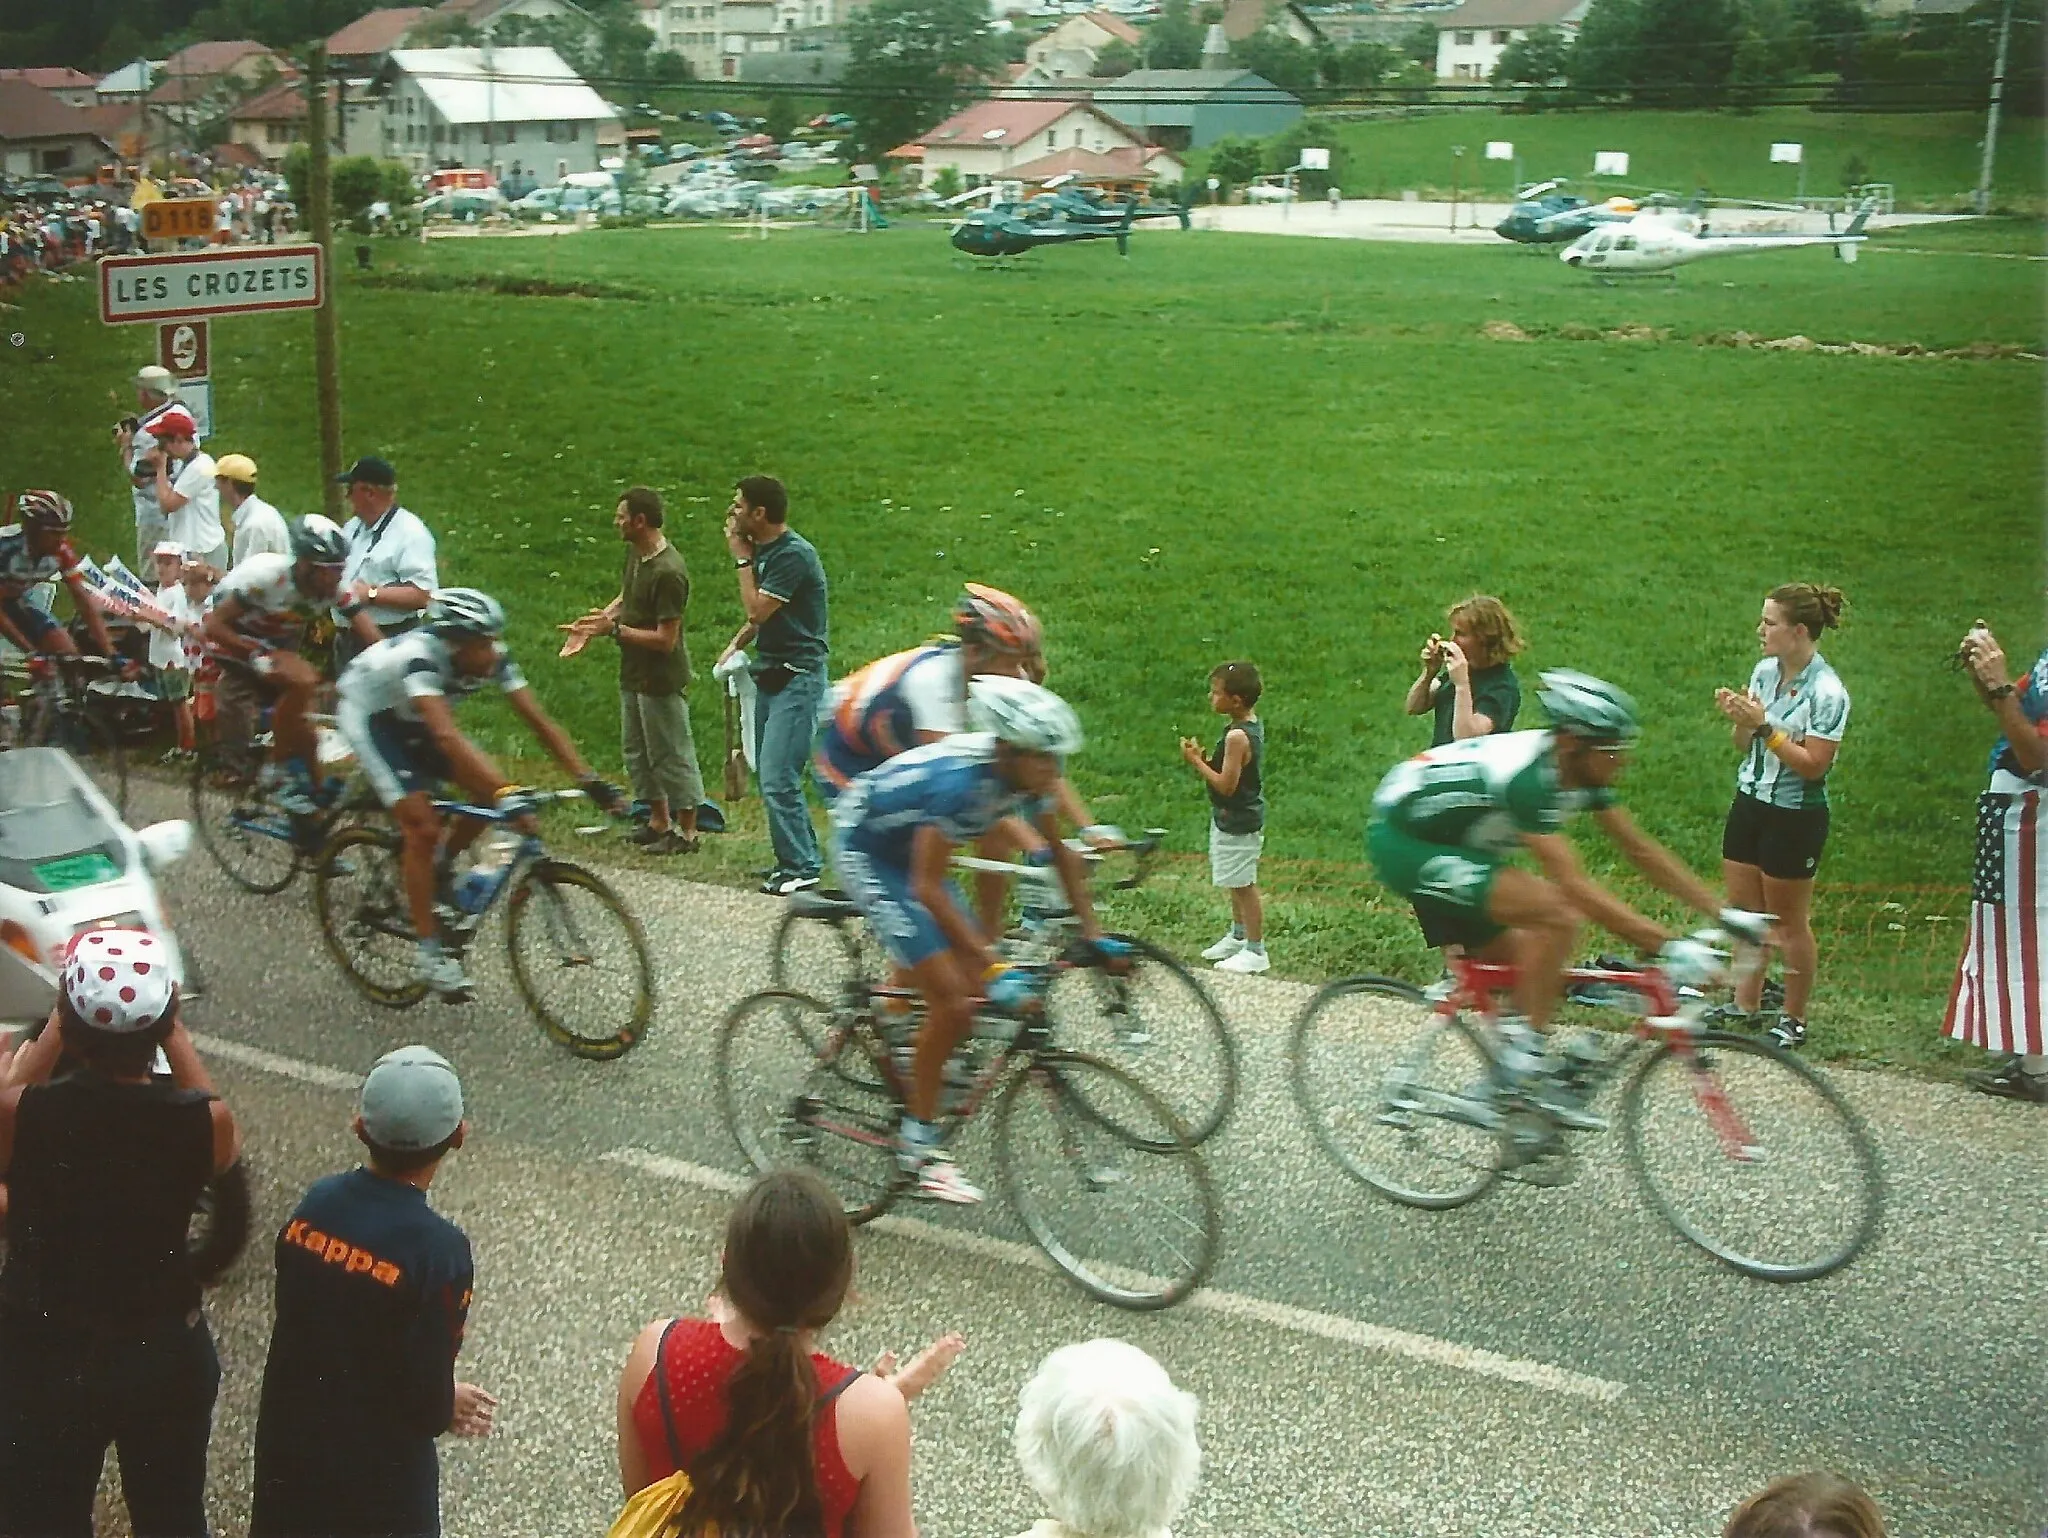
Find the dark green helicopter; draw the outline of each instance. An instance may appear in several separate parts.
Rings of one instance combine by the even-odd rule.
[[[1008,259],[1040,248],[1103,239],[1115,239],[1120,255],[1128,255],[1128,238],[1140,204],[1133,198],[1117,212],[1115,224],[1077,221],[1060,212],[1046,218],[1026,218],[1021,204],[999,204],[967,215],[951,234],[952,247],[973,257]]]
[[[1020,213],[1028,220],[1035,222],[1051,219],[1073,224],[1115,227],[1124,221],[1128,207],[1078,185],[1053,183],[1049,189],[1019,204],[995,206]],[[1176,217],[1184,231],[1192,227],[1189,204],[1154,204],[1139,201],[1129,216],[1137,219]]]
[[[1633,200],[1619,196],[1597,204],[1584,198],[1558,190],[1563,183],[1555,180],[1534,185],[1521,191],[1507,216],[1495,226],[1495,234],[1524,245],[1571,242],[1599,225],[1632,219],[1639,210]]]

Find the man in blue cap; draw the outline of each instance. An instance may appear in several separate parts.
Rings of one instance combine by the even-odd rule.
[[[462,1230],[430,1209],[426,1194],[445,1155],[464,1144],[468,1131],[459,1081],[450,1063],[425,1046],[410,1046],[383,1055],[365,1080],[352,1130],[368,1151],[368,1164],[315,1183],[276,1240],[275,1320],[257,1423],[251,1538],[362,1538],[373,1535],[437,1538],[440,1528],[436,1438],[444,1432],[479,1437],[491,1429],[495,1398],[453,1376],[474,1284],[471,1248]]]

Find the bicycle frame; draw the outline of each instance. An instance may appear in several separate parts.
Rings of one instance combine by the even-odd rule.
[[[1762,1151],[1716,1077],[1699,1062],[1696,1046],[1700,1033],[1692,1009],[1681,1001],[1676,989],[1660,967],[1630,968],[1568,967],[1563,974],[1564,984],[1593,983],[1619,987],[1643,999],[1647,1007],[1632,1026],[1636,1043],[1662,1044],[1676,1053],[1690,1070],[1694,1093],[1726,1156],[1739,1162],[1754,1162]],[[1499,1037],[1493,1023],[1497,1015],[1496,997],[1512,993],[1518,970],[1510,964],[1479,962],[1460,956],[1449,961],[1456,987],[1434,1007],[1437,1014],[1448,1021],[1464,1007],[1473,1010],[1485,1025],[1483,1040],[1490,1055],[1498,1060]],[[1603,1076],[1611,1075],[1636,1049],[1632,1046],[1603,1065]]]

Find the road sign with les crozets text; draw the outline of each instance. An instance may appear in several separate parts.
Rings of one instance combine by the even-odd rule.
[[[325,274],[321,247],[310,244],[248,247],[195,252],[103,258],[99,265],[100,318],[107,324],[153,322],[197,316],[318,308],[324,297]]]
[[[211,198],[192,199],[158,199],[142,205],[142,236],[148,240],[191,238],[210,239],[215,229],[217,203]]]

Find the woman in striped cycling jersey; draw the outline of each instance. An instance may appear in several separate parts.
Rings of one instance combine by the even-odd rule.
[[[1743,753],[1736,794],[1725,824],[1722,853],[1729,902],[1776,915],[1783,940],[1784,1006],[1767,1034],[1781,1046],[1796,1047],[1805,1041],[1807,1008],[1817,963],[1817,943],[1810,922],[1813,883],[1830,825],[1825,782],[1846,730],[1851,698],[1816,646],[1823,631],[1840,626],[1844,596],[1833,588],[1797,582],[1776,587],[1766,596],[1757,628],[1762,655],[1744,691],[1716,690],[1716,705],[1732,724],[1734,745]],[[1767,951],[1739,976],[1732,1014],[1758,1024]]]

